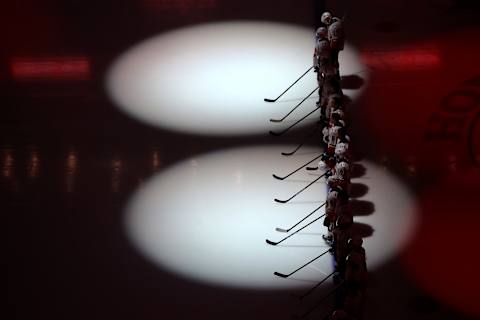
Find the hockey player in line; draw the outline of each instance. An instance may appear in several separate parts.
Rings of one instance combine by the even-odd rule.
[[[321,17],[321,21],[327,28],[328,35],[328,39],[330,44],[331,54],[332,63],[336,69],[336,75],[340,78],[339,66],[339,62],[338,60],[339,56],[339,52],[344,49],[345,33],[342,19],[337,18],[332,16],[331,12],[324,12]]]
[[[344,141],[349,141],[349,136],[347,135],[346,128],[342,125],[344,124],[341,120],[334,117],[330,127],[324,129],[322,133],[323,133],[323,140],[327,145],[327,151],[326,151],[328,155],[332,156],[334,155],[337,143]]]
[[[317,80],[319,88],[319,101],[317,101],[317,107],[321,107],[321,113],[324,119],[329,119],[325,115],[325,110],[329,102],[329,98],[331,95],[338,94],[342,95],[340,83],[340,79],[338,76],[338,68],[335,61],[333,61],[334,54],[332,52],[331,44],[328,38],[328,30],[324,27],[319,27],[316,32],[316,43],[314,51],[313,60],[314,70],[317,74]]]
[[[349,253],[348,241],[353,235],[351,229],[352,224],[353,226],[353,217],[349,215],[339,214],[335,222],[335,226],[332,232],[333,234],[333,242],[334,256],[336,264],[336,268],[341,276],[345,275],[346,263],[346,258]]]
[[[346,258],[345,280],[347,292],[345,299],[344,306],[345,311],[354,316],[358,319],[362,319],[367,283],[367,279],[368,275],[366,265],[365,250],[361,246],[352,249],[351,253]]]
[[[337,282],[345,281],[345,291],[340,293],[344,297],[338,297],[343,301],[342,308],[335,311],[332,315],[330,319],[339,320],[343,319],[352,320],[362,319],[364,301],[367,282],[367,272],[365,250],[362,246],[363,242],[362,238],[358,236],[352,236],[348,241],[345,250],[349,253],[345,258],[345,270],[340,276],[341,279],[337,279]]]
[[[337,188],[328,188],[328,193],[326,202],[325,217],[323,223],[324,226],[327,227],[328,233],[327,235],[322,236],[327,243],[331,245],[333,244],[333,231],[335,227],[335,222],[339,214],[344,207],[348,205],[349,201],[349,195],[341,189]]]
[[[337,115],[341,120],[345,121],[345,118],[344,109],[342,105],[342,98],[341,94],[336,93],[329,96],[328,97],[328,102],[326,106],[325,115],[326,120],[331,123],[333,115]]]
[[[341,138],[335,147],[334,155],[330,155],[326,152],[323,153],[318,164],[318,168],[322,170],[333,170],[336,163],[344,159],[349,162],[351,158],[350,153],[349,144],[347,139]],[[325,131],[324,134],[328,134]]]
[[[324,27],[319,27],[316,32],[316,40],[314,52],[313,57],[313,62],[314,70],[317,74],[317,80],[320,87],[321,87],[323,83],[323,79],[326,74],[330,74],[335,72],[333,63],[332,62],[332,54],[330,45],[330,41],[328,39],[328,30]]]
[[[327,185],[331,188],[338,188],[347,192],[351,191],[350,190],[350,166],[349,162],[344,159],[340,159],[335,165],[332,174],[327,179]]]

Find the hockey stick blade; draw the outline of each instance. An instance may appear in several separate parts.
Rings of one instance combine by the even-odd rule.
[[[264,98],[264,101],[267,102],[274,102],[278,100],[276,99],[272,99]]]
[[[305,138],[304,139],[293,151],[289,152],[282,152],[281,154],[284,156],[290,156],[296,153],[307,141],[310,138],[316,133],[319,128],[319,125],[317,124],[314,130]]]
[[[266,243],[271,245],[275,246],[279,243],[278,242],[274,242],[268,239],[266,239]]]
[[[306,170],[313,171],[318,170],[318,167],[307,167]]]
[[[309,187],[315,183],[320,179],[324,177],[327,173],[324,173],[311,182],[305,187],[299,191],[289,198],[285,200],[280,200],[275,198],[274,201],[281,203],[286,203],[293,199],[294,198],[305,190]]]
[[[281,154],[284,156],[290,156],[294,154],[302,147],[304,143],[303,142],[292,151],[290,152],[282,152]]]
[[[274,275],[284,278],[286,278],[289,276],[278,272],[274,272]]]
[[[316,87],[312,92],[299,103],[284,116],[280,119],[270,119],[271,122],[282,122],[291,114],[300,106],[312,95],[314,94],[319,87]]]
[[[321,208],[327,203],[325,201],[324,203],[311,212],[306,216],[298,222],[289,228],[288,229],[278,228],[277,226],[276,231],[280,232],[284,232],[288,233],[289,232],[298,225],[309,217]],[[320,218],[326,215],[326,213],[322,215],[321,214]]]
[[[284,177],[280,177],[274,174],[272,174],[273,177],[279,180],[283,180],[286,178]]]
[[[306,225],[289,235],[277,242],[274,242],[270,240],[266,239],[266,241],[268,244],[276,246],[277,245],[288,239],[299,232],[307,227],[320,219],[320,217],[313,220]]]
[[[279,136],[283,133],[282,132],[278,133],[271,131],[269,131],[269,135],[270,134],[274,136]]]
[[[268,121],[273,122],[282,122],[282,120],[280,119],[271,119]]]

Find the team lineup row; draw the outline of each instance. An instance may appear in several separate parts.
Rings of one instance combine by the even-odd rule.
[[[333,272],[300,297],[302,299],[322,284],[329,278],[333,276],[334,289],[310,309],[298,317],[303,318],[307,317],[330,297],[334,295],[333,310],[327,315],[326,319],[362,319],[367,283],[367,273],[366,256],[362,237],[356,234],[352,228],[354,221],[350,198],[351,172],[353,168],[353,157],[350,150],[351,141],[348,131],[348,123],[346,115],[346,105],[341,85],[339,54],[343,49],[345,38],[343,19],[332,16],[330,12],[324,12],[321,17],[322,25],[316,31],[316,40],[313,58],[313,67],[303,74],[301,78],[313,68],[317,76],[319,100],[315,103],[317,107],[314,111],[320,110],[320,117],[316,129],[322,133],[320,144],[325,152],[292,173],[297,172],[315,160],[320,159],[318,166],[305,168],[309,170],[320,170],[324,173],[290,198],[286,200],[275,199],[276,202],[285,203],[289,201],[321,178],[325,178],[327,190],[327,197],[325,203],[320,206],[292,227],[286,230],[277,228],[279,232],[289,232],[321,208],[325,206],[325,213],[320,217],[315,219],[281,240],[276,242],[266,239],[267,243],[271,245],[277,245],[323,217],[323,224],[327,229],[327,234],[322,236],[325,242],[330,246],[328,250],[289,274],[274,272],[275,275],[286,278],[328,253],[333,256],[334,266]],[[276,102],[291,86],[276,99],[264,99],[268,102]],[[303,144],[291,152],[282,155],[289,156],[295,153]],[[283,180],[289,176],[281,177],[273,176],[278,179]],[[274,135],[280,135],[287,131],[290,127],[281,134],[270,132]],[[284,119],[277,120],[271,119],[272,122],[279,122]],[[302,121],[313,112],[299,120]]]

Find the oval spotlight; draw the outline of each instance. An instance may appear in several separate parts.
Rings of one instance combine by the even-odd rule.
[[[268,132],[268,119],[274,116],[282,116],[316,87],[316,74],[312,72],[306,76],[277,103],[269,104],[262,100],[266,97],[276,97],[311,66],[314,42],[312,29],[284,24],[265,22],[226,22],[198,25],[168,32],[144,41],[130,49],[114,62],[107,75],[107,90],[116,104],[129,115],[148,124],[170,130],[203,135],[242,135],[264,133]],[[341,73],[346,76],[360,74],[366,78],[366,67],[361,63],[359,54],[348,44],[340,56]],[[316,98],[313,96],[292,115],[291,119],[299,118],[314,109]],[[353,99],[358,95],[360,89],[344,91]]]
[[[303,170],[283,181],[272,179],[272,172],[282,175],[290,172],[320,153],[319,149],[307,148],[293,160],[279,157],[281,151],[289,150],[293,146],[269,147],[261,146],[224,150],[186,160],[160,173],[144,185],[132,198],[126,211],[125,222],[126,231],[134,246],[150,260],[163,269],[192,280],[220,286],[255,289],[280,289],[309,287],[333,271],[332,257],[328,254],[297,273],[294,277],[285,279],[274,276],[273,271],[288,273],[328,249],[321,236],[327,232],[321,220],[308,227],[278,246],[270,246],[265,241],[266,237],[277,242],[288,234],[275,231],[276,227],[289,228],[324,202],[326,197],[325,183],[321,180],[287,204],[274,203],[273,198],[287,198],[318,177],[319,173]],[[358,198],[356,203],[362,207],[362,216],[356,216],[357,227],[362,228],[370,234],[364,241],[369,268],[374,269],[396,254],[403,246],[414,230],[416,216],[411,196],[400,182],[382,168],[367,162],[362,162],[366,169],[365,176],[353,180]],[[324,213],[323,208],[307,219],[305,224]]]

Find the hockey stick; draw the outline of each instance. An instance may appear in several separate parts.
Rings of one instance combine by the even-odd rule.
[[[325,296],[315,305],[309,310],[303,314],[301,315],[293,315],[293,318],[298,319],[302,319],[306,317],[319,307],[323,302],[333,294],[343,285],[344,285],[344,281],[343,281],[338,285],[331,291]]]
[[[301,169],[309,164],[314,161],[321,157],[323,155],[320,155],[316,157],[308,162],[304,164],[300,167],[289,174],[283,177],[279,177],[278,175],[274,174],[272,174],[274,178],[278,179],[279,180],[283,180],[287,178],[297,172],[301,170]]]
[[[326,202],[324,202],[324,203],[310,213],[298,222],[289,228],[287,229],[278,228],[278,226],[275,230],[279,232],[289,232],[295,227],[305,220],[313,214],[324,206],[325,206]],[[321,217],[325,216],[325,214],[324,213]]]
[[[316,92],[319,87],[317,86],[314,90],[299,103],[290,111],[283,117],[280,119],[270,119],[270,122],[281,122],[284,120],[292,113],[312,95]]]
[[[278,136],[282,135],[288,131],[302,121],[319,109],[322,107],[316,107],[315,109],[293,124],[284,130],[280,132],[277,132],[269,131],[270,134],[274,136]]]
[[[319,170],[318,169],[318,167],[307,167],[306,170],[311,171]]]
[[[313,220],[309,223],[288,236],[277,242],[272,241],[268,239],[266,239],[266,241],[268,244],[276,246],[277,245],[281,243],[294,235],[307,227],[320,219],[322,217],[319,217]]]
[[[336,273],[338,272],[336,271],[334,271],[313,287],[300,296],[295,295],[295,297],[296,297],[301,300],[307,296],[328,279]]]
[[[321,257],[330,251],[330,250],[331,249],[327,250],[318,256],[308,262],[295,270],[288,274],[278,273],[280,272],[274,272],[274,275],[284,278],[286,278],[290,276],[303,268]]]
[[[293,195],[293,196],[286,200],[280,200],[276,198],[274,200],[275,202],[282,203],[286,203],[293,199],[295,197],[302,192],[319,180],[326,175],[326,174],[328,171],[326,172],[311,182],[305,187]]]
[[[281,154],[285,156],[289,156],[292,155],[298,151],[307,141],[310,138],[316,133],[320,126],[317,123],[317,125],[313,131],[313,132],[308,135],[301,144],[300,144],[291,152],[282,152]]]
[[[303,74],[291,85],[283,92],[276,98],[274,99],[265,98],[264,101],[267,102],[275,102],[282,96],[291,88],[299,81],[310,71],[313,69],[313,66],[312,66]]]

